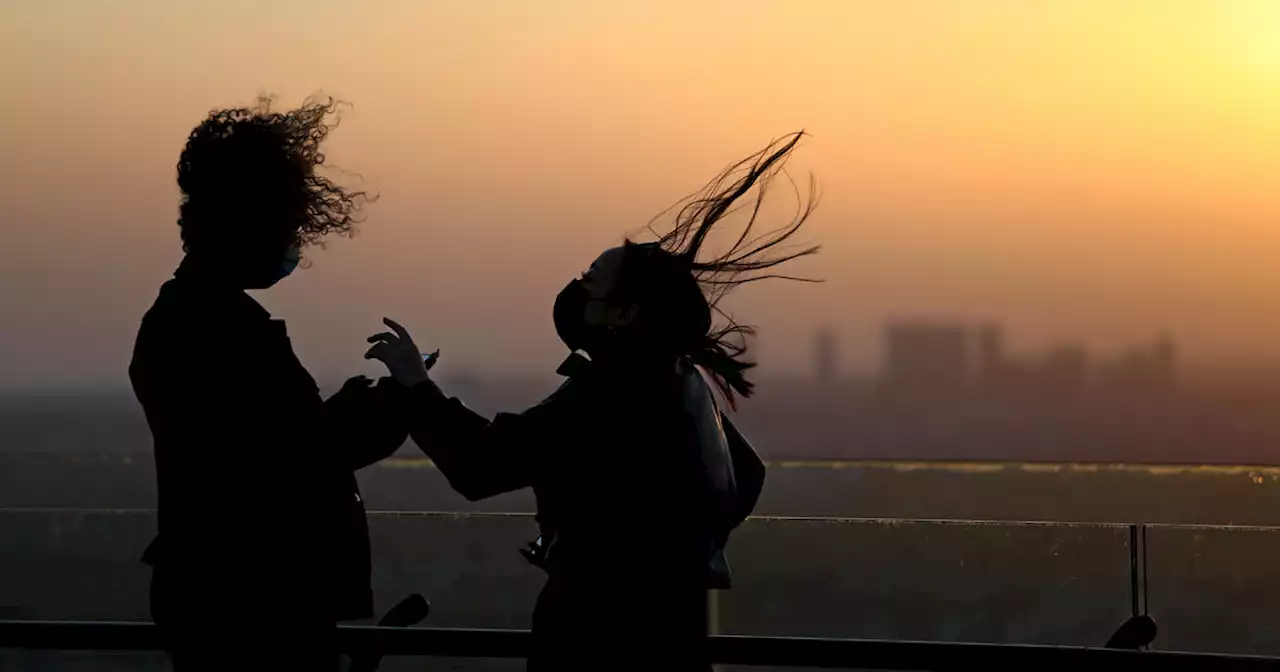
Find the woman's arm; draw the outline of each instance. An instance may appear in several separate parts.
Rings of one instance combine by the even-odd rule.
[[[500,413],[491,421],[469,409],[458,399],[448,397],[430,380],[410,388],[405,413],[410,436],[443,473],[455,490],[472,502],[532,485],[538,472],[545,466],[545,456],[563,434],[561,429],[566,419],[564,399],[558,394],[522,413]]]
[[[394,381],[389,378],[380,379],[375,387],[367,377],[359,376],[348,380],[339,391],[325,401],[319,411],[322,426],[321,439],[331,445],[330,452],[338,458],[343,468],[355,471],[376,463],[392,455],[406,440],[408,432],[403,416],[395,406],[400,392]]]
[[[545,463],[543,456],[555,448],[567,419],[565,395],[559,394],[520,414],[498,414],[492,422],[470,410],[459,399],[447,397],[428,376],[428,365],[405,327],[385,317],[383,322],[392,330],[369,337],[372,346],[364,357],[382,361],[397,382],[407,388],[402,410],[409,433],[416,443],[436,464],[455,490],[471,501],[482,499],[532,485]]]

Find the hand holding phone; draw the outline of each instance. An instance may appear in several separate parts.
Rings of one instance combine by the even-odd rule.
[[[431,359],[424,358],[408,331],[397,322],[385,317],[382,322],[392,330],[369,336],[368,342],[372,344],[365,355],[365,359],[376,359],[383,362],[392,376],[403,385],[410,387],[429,381],[427,371],[433,363],[436,352]]]

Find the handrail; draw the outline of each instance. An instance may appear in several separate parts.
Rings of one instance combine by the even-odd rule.
[[[1077,670],[1095,668],[1187,672],[1280,670],[1280,658],[1224,654],[1134,651],[1083,647],[1036,645],[714,635],[709,638],[713,660],[718,664],[888,670],[929,670],[933,672],[1004,669],[1051,670]],[[388,655],[497,658],[524,658],[529,650],[530,638],[528,631],[436,628],[388,628],[372,626],[339,626],[338,644],[345,653],[380,651]],[[140,622],[29,621],[0,621],[0,648],[37,650],[160,651],[161,639],[153,624]]]
[[[953,526],[966,527],[1005,527],[1126,530],[1137,524],[1150,529],[1186,531],[1208,531],[1273,533],[1280,532],[1280,525],[1268,525],[1225,523],[1177,523],[1149,522],[1057,520],[1042,519],[949,518],[837,516],[828,515],[802,516],[767,514],[758,514],[747,517],[749,522],[786,523],[808,523]],[[535,513],[525,511],[461,511],[398,509],[370,509],[365,512],[370,517],[477,519],[534,519]],[[0,515],[65,515],[110,516],[155,515],[158,510],[153,507],[0,507]]]
[[[1160,530],[1280,533],[1280,525],[1268,525],[1223,523],[1182,523],[1106,521],[1054,520],[1042,519],[950,518],[835,516],[829,515],[804,516],[760,514],[748,516],[749,522],[786,523],[875,524],[884,525],[928,525],[970,527],[1005,527],[1126,530],[1136,525]],[[370,517],[478,519],[534,519],[535,513],[522,511],[457,511],[402,509],[370,509],[365,512]],[[156,515],[157,509],[153,507],[94,508],[90,507],[0,507],[0,515],[64,515],[109,516]]]
[[[1200,670],[1237,669],[1273,669],[1280,672],[1280,658],[1218,654],[1151,652],[1055,646],[738,636],[716,635],[710,637],[715,662],[727,664],[898,670],[946,670],[1016,668],[1080,669],[1092,665],[1139,665],[1139,669]],[[380,628],[373,626],[342,626],[338,640],[351,652],[382,652],[392,655],[510,658],[523,657],[528,648],[527,631],[420,628]],[[1277,526],[1045,521],[1039,520],[984,520],[763,516],[752,516],[759,522],[792,522],[922,524],[985,527],[1047,527],[1128,530],[1131,612],[1134,617],[1147,614],[1147,529],[1280,533]],[[138,622],[27,621],[0,620],[0,648],[106,650],[159,650],[159,641],[151,624]],[[374,511],[369,516],[471,518],[531,518],[533,514],[514,512]],[[0,508],[0,513],[108,515],[153,514],[155,509]]]

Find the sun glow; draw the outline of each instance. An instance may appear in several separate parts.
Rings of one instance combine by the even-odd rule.
[[[1239,0],[1224,3],[1224,12],[1227,18],[1225,39],[1231,43],[1230,50],[1240,59],[1242,64],[1271,81],[1280,81],[1280,3],[1273,0]]]

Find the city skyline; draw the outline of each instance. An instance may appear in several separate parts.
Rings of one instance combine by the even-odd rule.
[[[736,161],[790,131],[810,131],[789,166],[797,182],[816,176],[823,200],[799,242],[823,244],[822,253],[787,269],[825,284],[758,283],[728,298],[734,319],[759,326],[761,375],[800,375],[811,369],[810,333],[824,323],[840,332],[844,366],[855,372],[875,365],[881,321],[895,315],[999,315],[1026,348],[1063,337],[1107,350],[1165,328],[1178,334],[1187,365],[1280,354],[1279,199],[1273,184],[1280,171],[1280,53],[1275,2],[1259,0],[1013,2],[676,2],[617,3],[554,0],[493,11],[484,4],[458,1],[276,2],[254,6],[252,27],[227,7],[151,0],[121,3],[70,0],[0,6],[5,99],[0,111],[0,215],[6,235],[0,254],[0,386],[108,384],[122,380],[141,315],[181,258],[173,168],[188,132],[213,108],[249,104],[263,91],[287,108],[318,92],[352,103],[324,149],[335,176],[378,192],[357,237],[307,252],[311,266],[260,297],[283,320],[304,363],[320,377],[366,373],[361,345],[391,315],[442,353],[441,368],[467,367],[492,376],[551,371],[563,353],[549,318],[555,293],[595,257]],[[762,226],[788,219],[796,204],[789,183],[779,179],[762,215]]]

